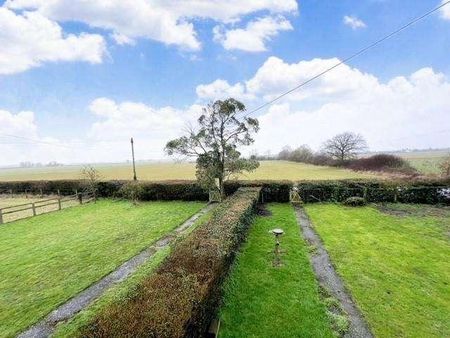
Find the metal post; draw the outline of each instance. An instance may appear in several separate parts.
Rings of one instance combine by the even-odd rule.
[[[133,180],[136,181],[137,179],[135,164],[135,160],[134,147],[134,141],[132,137],[131,140],[132,155],[133,167]]]

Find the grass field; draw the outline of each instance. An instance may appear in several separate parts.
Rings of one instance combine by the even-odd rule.
[[[336,267],[368,321],[376,337],[450,337],[450,260],[450,209],[416,205],[388,205],[378,209],[374,207],[351,208],[328,204],[306,205],[306,209],[323,241]]]
[[[0,337],[13,336],[38,320],[59,305],[105,275],[180,224],[203,206],[201,202],[149,202],[134,206],[130,202],[103,200],[95,204],[89,204],[10,223],[0,227],[0,310]]]
[[[271,204],[268,209],[273,213],[271,217],[258,217],[250,230],[248,241],[244,244],[225,287],[225,296],[224,305],[221,311],[221,324],[219,338],[232,337],[281,337],[333,337],[325,306],[320,300],[318,286],[308,259],[308,250],[300,235],[300,230],[295,218],[294,211],[290,204]],[[272,264],[273,259],[274,237],[268,231],[277,227],[282,227],[285,233],[282,237],[282,267],[274,268]]]
[[[439,175],[441,172],[439,165],[445,157],[449,156],[450,150],[436,150],[434,151],[421,151],[411,152],[397,153],[396,155],[400,156],[406,159],[410,162],[412,166],[424,174],[434,174]]]
[[[255,172],[245,175],[240,176],[240,179],[306,180],[341,179],[362,178],[377,177],[370,174],[356,172],[349,170],[337,168],[282,161],[262,161],[260,167]],[[137,163],[137,177],[142,180],[159,181],[164,180],[195,179],[195,163],[181,163],[168,162],[164,163]],[[80,166],[65,166],[65,167],[49,168],[30,168],[8,169],[0,169],[0,181],[29,180],[80,179]],[[95,166],[101,174],[103,179],[132,179],[132,169],[131,164],[112,164],[107,166],[103,165]]]

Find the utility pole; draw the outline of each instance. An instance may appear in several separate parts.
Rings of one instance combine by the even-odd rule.
[[[133,175],[134,173],[133,180],[136,181],[137,181],[137,177],[136,172],[135,163],[134,146],[134,141],[132,137],[131,140],[131,147],[132,153],[133,169]]]

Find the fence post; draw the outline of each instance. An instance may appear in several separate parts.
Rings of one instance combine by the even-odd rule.
[[[32,205],[32,208],[33,216],[36,216],[36,212],[35,203],[33,201]]]
[[[61,199],[62,198],[58,197],[58,204],[59,210],[63,209],[61,207]]]
[[[80,204],[82,204],[82,194],[81,193],[77,193],[78,199]]]
[[[0,224],[3,224],[3,220],[2,209],[0,209]]]

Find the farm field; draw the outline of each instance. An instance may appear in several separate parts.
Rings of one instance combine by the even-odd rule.
[[[450,209],[419,205],[389,205],[354,208],[330,204],[309,204],[305,208],[323,241],[339,274],[343,277],[344,281],[377,337],[450,337],[450,295],[449,291],[450,279],[450,263],[448,259],[450,255]]]
[[[300,229],[295,217],[293,207],[289,204],[271,204],[268,209],[273,215],[268,217],[258,217],[250,229],[247,242],[243,245],[225,287],[224,305],[221,311],[221,321],[219,337],[333,337],[325,306],[320,300],[318,285],[314,276],[308,257],[308,250],[300,234]],[[273,235],[268,231],[281,226],[285,232],[281,239],[282,257],[283,266],[276,268],[272,266],[273,258],[274,240]]]
[[[380,177],[372,174],[362,173],[349,170],[331,167],[313,165],[283,161],[260,161],[261,165],[255,172],[240,176],[239,179],[254,180],[252,179],[269,180],[313,180],[336,179],[369,178]],[[165,162],[163,163],[137,163],[137,175],[140,180],[158,181],[167,180],[191,180],[195,179],[195,163],[185,163]],[[65,167],[49,168],[32,168],[0,169],[0,181],[29,180],[80,179],[80,166],[66,166]],[[132,169],[131,164],[113,164],[109,165],[101,165],[95,166],[99,171],[103,179],[132,179]]]
[[[97,202],[6,224],[0,227],[0,276],[0,336],[13,336],[37,321],[56,307],[96,281],[173,229],[202,208],[203,202],[143,202],[137,206],[125,201],[102,200]]]
[[[448,154],[449,156],[450,150],[436,150],[434,151],[426,151],[406,152],[396,153],[396,155],[404,158],[410,162],[412,166],[424,174],[440,174],[440,170],[439,165]]]

